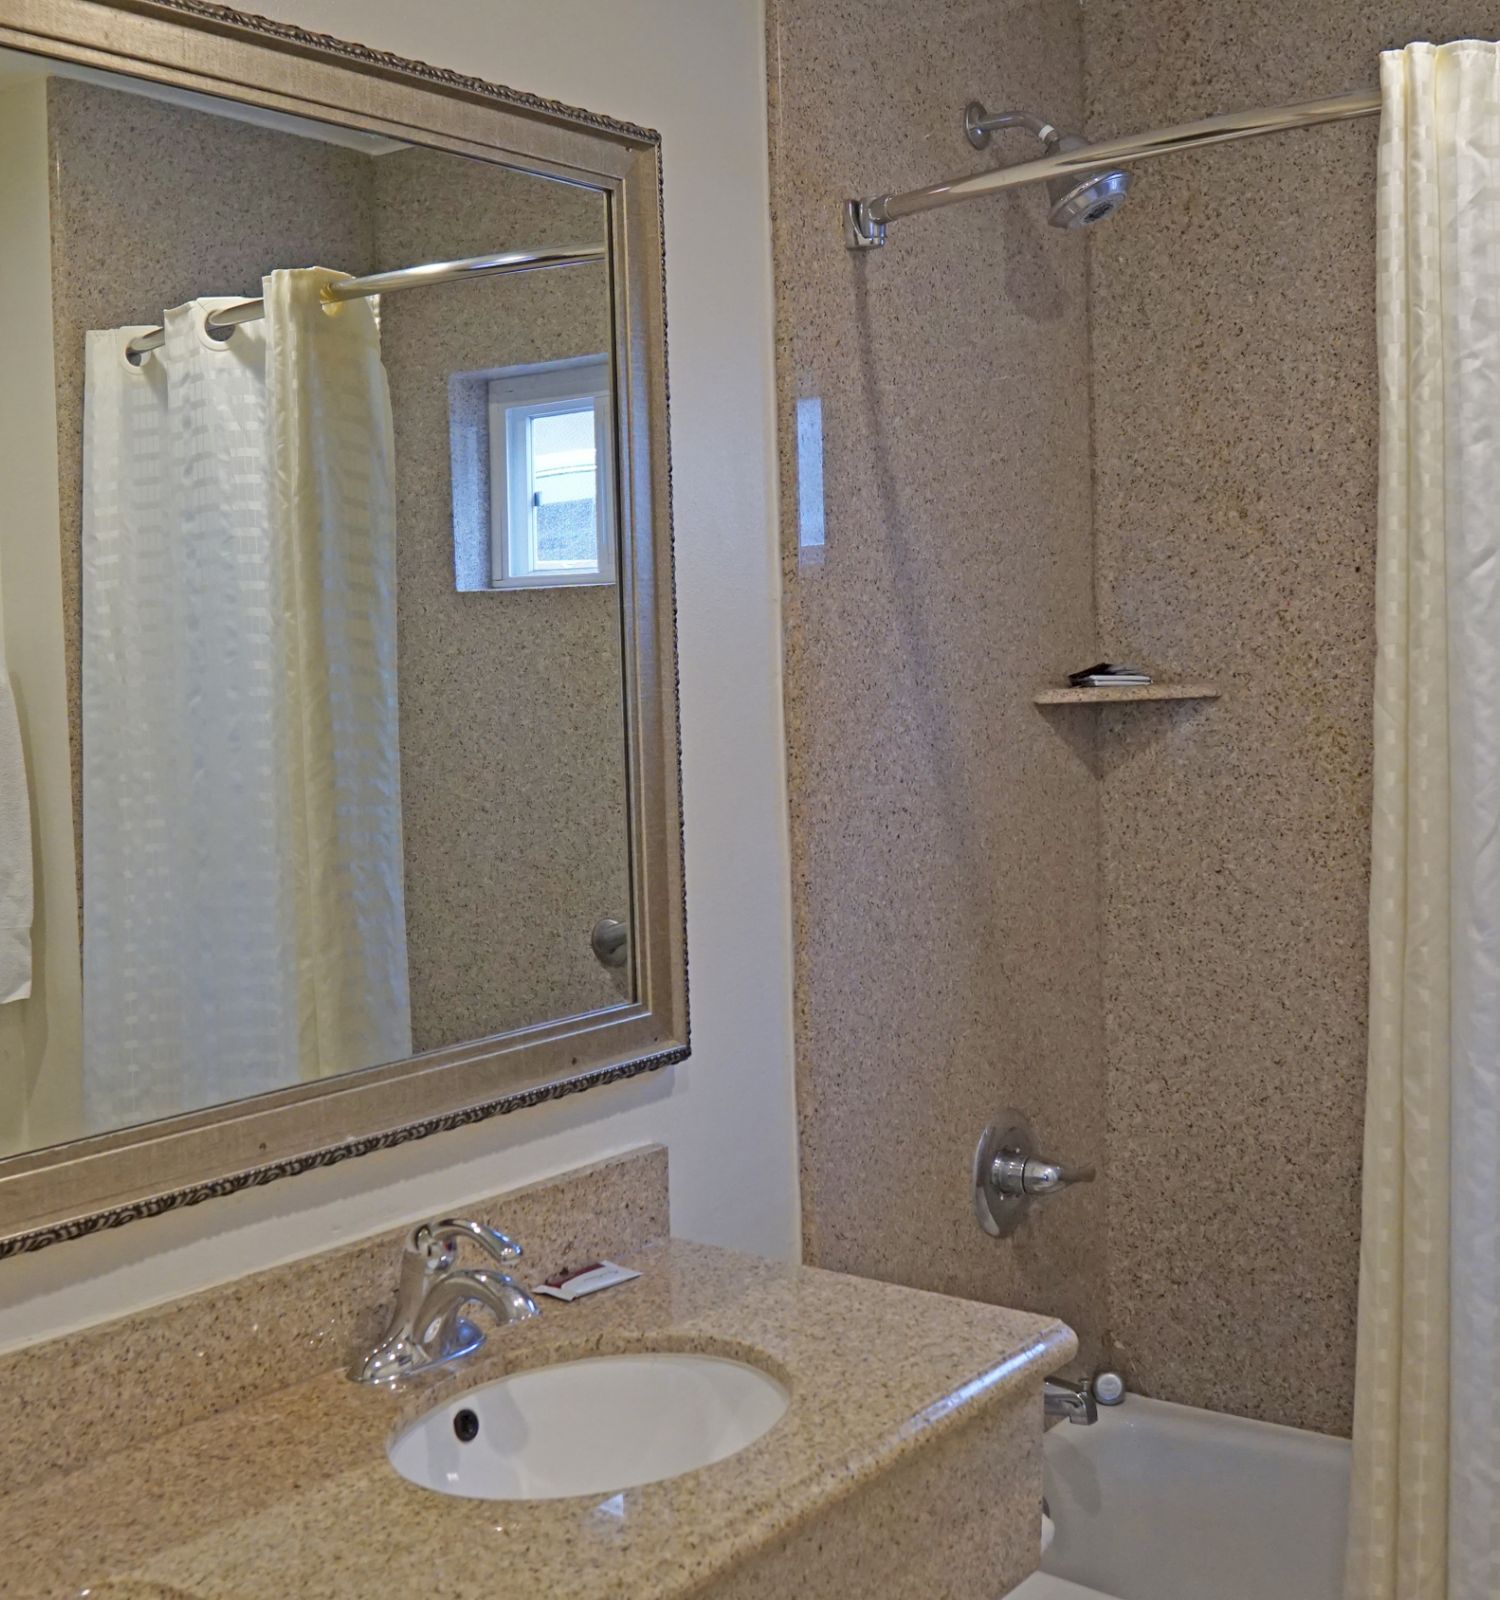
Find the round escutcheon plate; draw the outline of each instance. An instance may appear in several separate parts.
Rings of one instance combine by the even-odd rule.
[[[1024,1217],[1027,1203],[1023,1196],[1008,1196],[1001,1193],[995,1174],[996,1160],[1009,1158],[1023,1162],[1035,1154],[1035,1141],[1029,1121],[1023,1113],[1013,1108],[1005,1108],[994,1117],[981,1136],[975,1153],[972,1172],[974,1213],[981,1227],[992,1236],[1005,1237],[1014,1232]]]

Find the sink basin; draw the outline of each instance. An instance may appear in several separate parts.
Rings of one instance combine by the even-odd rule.
[[[419,1419],[394,1439],[387,1452],[396,1471],[410,1482],[449,1495],[478,1499],[535,1500],[610,1493],[680,1475],[730,1457],[765,1434],[785,1412],[789,1396],[781,1383],[760,1369],[738,1361],[696,1354],[662,1352],[589,1358],[520,1372],[466,1392]]]

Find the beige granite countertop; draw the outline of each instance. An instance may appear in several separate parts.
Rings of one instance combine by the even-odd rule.
[[[86,1467],[44,1476],[0,1499],[0,1596],[121,1600],[287,1600],[303,1597],[558,1595],[576,1599],[697,1596],[750,1553],[974,1419],[1011,1403],[1074,1353],[1074,1335],[1056,1320],[675,1241],[636,1254],[643,1278],[575,1304],[546,1303],[539,1321],[493,1332],[486,1352],[435,1384],[403,1397],[358,1387],[332,1371],[176,1428],[169,1396],[161,1401],[161,1432]],[[436,1494],[403,1482],[386,1461],[385,1444],[406,1422],[458,1391],[518,1369],[589,1354],[647,1349],[721,1352],[770,1369],[792,1392],[787,1416],[739,1456],[682,1477],[609,1496],[542,1502],[471,1501]]]

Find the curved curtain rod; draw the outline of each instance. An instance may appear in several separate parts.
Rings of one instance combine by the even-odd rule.
[[[429,263],[330,282],[320,291],[325,302],[338,303],[407,289],[499,274],[562,267],[605,260],[608,251],[602,246],[581,246],[510,252],[444,262]],[[264,316],[264,300],[255,298],[208,313],[205,322],[210,330],[225,330]],[[127,343],[127,355],[137,356],[164,344],[164,329],[157,328],[136,337]]]
[[[884,243],[886,224],[904,217],[1066,174],[1083,173],[1183,150],[1378,114],[1382,106],[1379,90],[1368,90],[1289,105],[1222,114],[1160,130],[1101,141],[1027,162],[939,182],[920,189],[845,201],[845,242],[850,249],[877,248]]]

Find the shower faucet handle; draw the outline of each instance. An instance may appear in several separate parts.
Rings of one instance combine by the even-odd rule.
[[[1001,1193],[1037,1196],[1050,1194],[1074,1184],[1095,1181],[1096,1169],[1092,1164],[1069,1165],[1032,1157],[1019,1163],[1018,1171],[1001,1175]],[[1006,1188],[1006,1183],[1018,1181],[1018,1188]]]
[[[1017,1228],[1034,1202],[1068,1187],[1096,1180],[1096,1170],[1093,1164],[1070,1164],[1046,1159],[1036,1153],[1036,1143],[1028,1119],[1020,1112],[1009,1108],[999,1114],[984,1131],[975,1154],[972,1174],[974,1207],[977,1220],[987,1233],[1005,1237]]]

